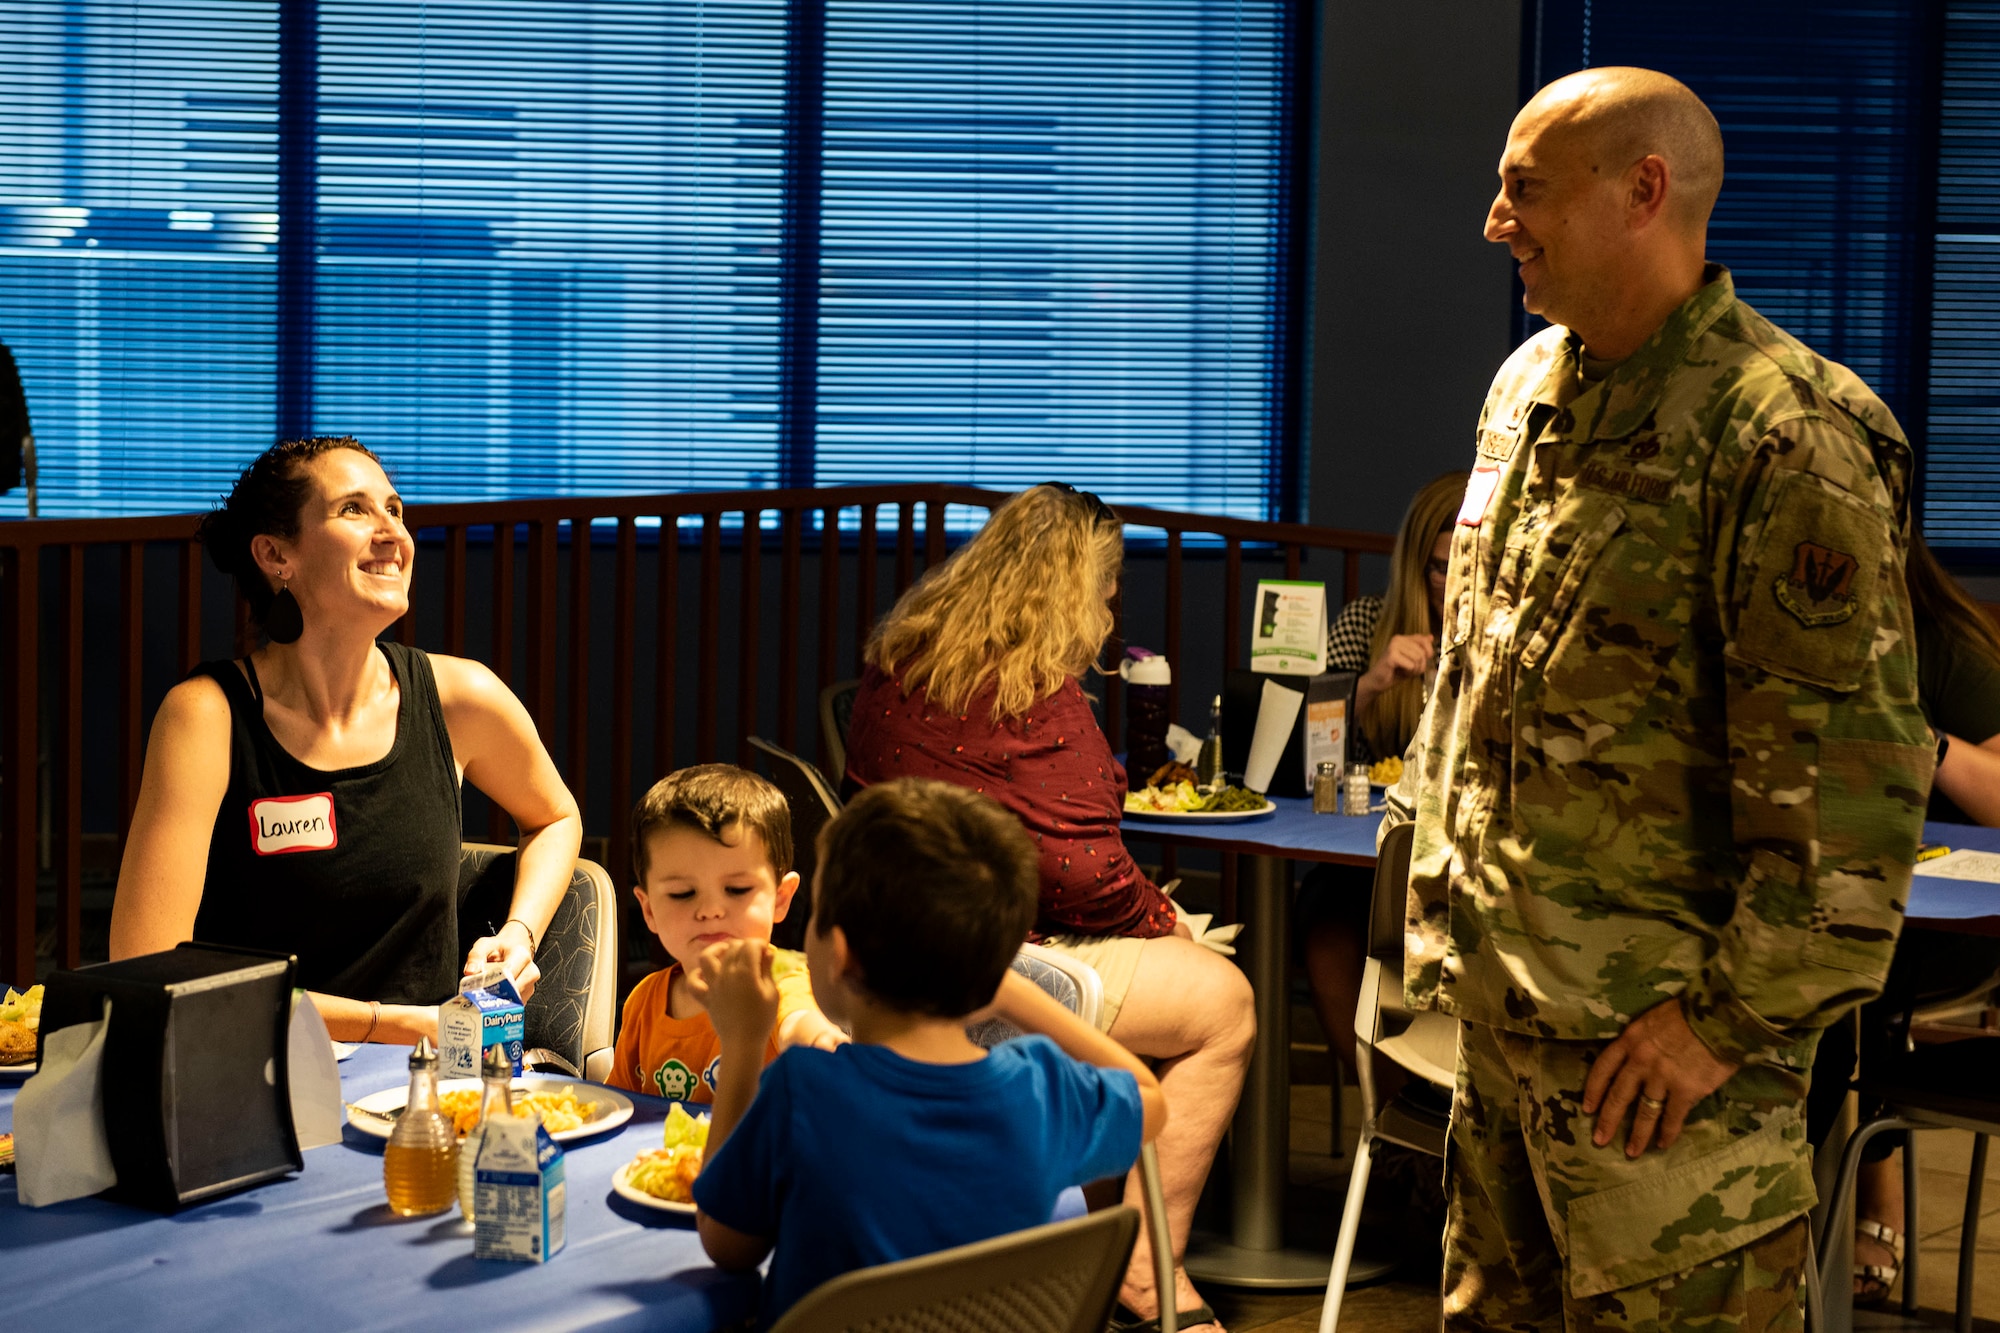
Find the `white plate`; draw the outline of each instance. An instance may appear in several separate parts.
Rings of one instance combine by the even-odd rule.
[[[349,1043],[333,1040],[331,1044],[337,1062],[343,1062],[349,1059],[362,1048],[362,1043]]]
[[[23,1063],[4,1065],[0,1065],[0,1078],[16,1077],[25,1078],[33,1074],[37,1067],[36,1062],[32,1059]]]
[[[619,1091],[596,1085],[574,1082],[568,1079],[529,1076],[513,1079],[512,1086],[518,1091],[556,1090],[566,1086],[575,1086],[579,1102],[593,1104],[598,1110],[577,1129],[551,1133],[557,1142],[568,1142],[594,1136],[626,1123],[633,1114],[633,1103]],[[379,1091],[357,1100],[347,1108],[347,1122],[365,1135],[385,1140],[389,1138],[395,1122],[364,1114],[368,1111],[393,1112],[404,1107],[407,1095],[407,1083]],[[439,1081],[440,1094],[462,1089],[479,1089],[482,1085],[478,1079],[449,1079]]]
[[[690,1216],[696,1213],[695,1204],[674,1202],[651,1194],[630,1185],[628,1175],[632,1162],[628,1161],[619,1167],[612,1179],[613,1191],[622,1198],[638,1205],[663,1211]]]
[[[1125,818],[1152,822],[1202,824],[1222,824],[1251,821],[1264,818],[1276,812],[1277,806],[1267,799],[1261,808],[1244,811],[1206,811],[1174,812],[1127,809],[1123,812]]]

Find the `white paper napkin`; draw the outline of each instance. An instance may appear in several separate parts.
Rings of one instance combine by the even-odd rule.
[[[1177,900],[1173,904],[1179,921],[1187,926],[1194,942],[1221,955],[1232,956],[1236,953],[1234,942],[1243,928],[1243,923],[1233,923],[1219,927],[1211,927],[1212,914],[1188,912]],[[1160,887],[1171,901],[1180,884],[1180,879],[1175,879]]]
[[[295,991],[288,1040],[288,1077],[292,1116],[300,1150],[340,1142],[345,1118],[338,1068],[334,1048],[320,1013],[306,992]]]
[[[1305,693],[1266,680],[1263,684],[1253,737],[1245,764],[1244,787],[1261,794],[1267,792],[1277,765],[1291,736],[1305,698]]]
[[[104,1017],[97,1022],[71,1025],[43,1036],[41,1069],[22,1086],[14,1105],[18,1197],[24,1205],[41,1207],[97,1193],[117,1183],[101,1114],[102,1056],[111,1002],[104,1000]]]

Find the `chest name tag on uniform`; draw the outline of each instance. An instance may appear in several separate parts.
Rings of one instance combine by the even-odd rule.
[[[1470,475],[1465,494],[1457,519],[1459,525],[1475,527],[1480,526],[1498,485],[1500,474],[1498,469],[1481,467],[1474,470]]]
[[[330,792],[300,796],[261,798],[250,803],[249,814],[252,849],[257,855],[266,856],[335,848],[338,842],[333,801]]]

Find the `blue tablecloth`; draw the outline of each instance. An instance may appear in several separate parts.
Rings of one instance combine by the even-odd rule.
[[[1274,799],[1278,812],[1267,818],[1232,824],[1173,823],[1126,817],[1121,833],[1128,842],[1150,841],[1307,861],[1373,865],[1379,816],[1317,815],[1306,799]],[[1953,928],[1969,922],[2000,929],[2000,885],[1927,876],[1920,862],[1912,882],[1907,921],[1913,925]],[[1956,849],[1969,849],[2000,853],[2000,829],[1945,823],[1926,823],[1923,841]]]
[[[147,1328],[148,1333],[225,1328],[475,1330],[645,1329],[697,1333],[740,1319],[754,1309],[755,1279],[712,1269],[687,1219],[631,1205],[611,1194],[610,1179],[619,1165],[655,1142],[668,1102],[635,1096],[636,1114],[626,1127],[566,1150],[568,1246],[545,1266],[473,1260],[470,1230],[457,1216],[402,1220],[389,1213],[382,1190],[380,1143],[349,1128],[347,1142],[307,1151],[301,1175],[166,1216],[90,1198],[37,1210],[18,1204],[14,1175],[0,1175],[0,1245],[11,1275],[0,1298],[0,1324],[21,1329]],[[406,1051],[372,1046],[342,1065],[344,1093],[350,1100],[406,1081]],[[0,1131],[10,1129],[19,1080],[0,1081]]]

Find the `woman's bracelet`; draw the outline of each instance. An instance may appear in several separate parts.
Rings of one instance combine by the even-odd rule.
[[[507,924],[521,924],[528,937],[531,955],[538,947],[538,942],[535,931],[526,921],[520,918],[510,917],[503,923],[502,928]]]
[[[361,1044],[366,1044],[371,1041],[372,1037],[378,1026],[381,1008],[381,1002],[377,1000],[370,1000],[371,1018],[369,1026],[361,1039]]]

